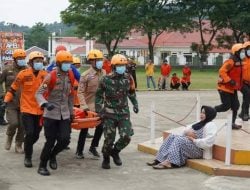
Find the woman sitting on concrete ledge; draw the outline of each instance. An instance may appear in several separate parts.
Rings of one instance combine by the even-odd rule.
[[[160,148],[157,154],[156,159],[151,162],[148,162],[147,165],[151,166],[155,169],[167,169],[175,167],[179,167],[186,164],[186,160],[190,158],[193,159],[197,159],[201,158],[210,159],[212,158],[212,147],[215,141],[217,131],[217,127],[213,120],[216,116],[216,111],[214,108],[207,106],[202,106],[200,116],[201,121],[192,125],[188,126],[184,129],[183,135],[178,135],[170,134],[163,143]]]

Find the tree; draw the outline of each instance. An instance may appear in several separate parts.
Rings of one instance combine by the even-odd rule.
[[[221,36],[220,34],[217,38],[217,42],[218,40],[220,46],[225,47],[231,47],[233,43],[238,43],[243,42],[245,38],[249,39],[250,35],[250,21],[249,23],[250,17],[249,9],[250,5],[250,1],[248,0],[243,0],[239,1],[235,0],[224,0],[216,1],[214,0],[216,4],[214,12],[214,15],[216,15],[215,19],[223,23],[223,27],[231,30],[232,33],[228,34],[229,33],[223,33]]]
[[[182,7],[181,9],[181,4],[176,1],[162,0],[134,0],[132,4],[134,7],[135,13],[134,13],[136,20],[134,24],[134,27],[142,31],[147,34],[148,40],[149,57],[152,61],[154,57],[154,47],[158,37],[165,31],[169,31],[183,28],[184,23],[188,24],[188,19],[181,13]]]
[[[223,22],[217,19],[215,13],[215,11],[216,1],[212,0],[193,0],[195,1],[184,0],[183,2],[186,6],[186,7],[185,11],[190,14],[190,18],[194,19],[193,20],[193,23],[192,28],[199,31],[200,35],[201,42],[199,43],[192,43],[191,48],[192,50],[196,52],[200,60],[200,69],[202,69],[205,62],[207,62],[208,52],[214,47],[214,43],[213,42],[215,38],[218,33],[223,27]]]
[[[131,28],[131,21],[129,18],[130,12],[125,6],[128,1],[124,0],[94,0],[70,0],[70,4],[68,8],[61,12],[63,22],[76,25],[77,29],[76,32],[80,37],[84,37],[87,39],[96,39],[100,43],[104,44],[106,46],[109,56],[113,55],[116,50],[118,42],[126,37],[126,35]]]
[[[48,50],[48,41],[49,33],[46,28],[44,24],[40,22],[38,23],[37,23],[32,27],[30,32],[26,34],[25,39],[26,39],[25,44],[26,42],[25,47],[28,48],[29,48],[33,46],[36,46],[46,50]]]

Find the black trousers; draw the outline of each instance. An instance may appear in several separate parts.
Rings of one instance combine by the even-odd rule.
[[[186,83],[181,83],[182,87],[182,90],[188,90],[188,86],[189,87],[191,83],[189,82],[188,81],[186,85]]]
[[[242,117],[244,115],[249,115],[249,111],[250,95],[250,85],[243,83],[243,85],[241,91],[243,96],[243,100],[241,110]]]
[[[174,86],[172,83],[170,85],[171,89],[179,89],[180,83],[176,83]]]
[[[86,129],[81,129],[78,140],[77,147],[77,152],[82,153],[83,153],[86,139],[88,131],[88,128],[84,128]],[[91,147],[98,147],[99,143],[100,140],[103,133],[103,127],[102,123],[96,127],[94,134],[94,136],[91,143]]]
[[[22,113],[21,116],[24,128],[25,133],[24,140],[24,146],[25,158],[32,158],[33,150],[33,144],[39,139],[39,135],[42,128],[40,125],[40,121],[41,115],[35,115],[27,113]]]
[[[132,76],[134,80],[135,84],[135,88],[137,88],[137,84],[136,71],[132,71]]]
[[[67,147],[70,142],[70,133],[71,129],[70,124],[70,119],[62,120],[56,120],[48,118],[44,118],[44,130],[46,141],[40,156],[41,162],[47,164],[47,161],[52,157],[54,157],[63,150]]]
[[[4,117],[5,113],[5,109],[3,109],[1,105],[3,104],[3,102],[4,96],[0,96],[0,123],[4,122],[5,121]]]
[[[219,92],[220,97],[222,104],[215,106],[216,111],[219,112],[224,112],[229,110],[230,109],[232,110],[233,114],[232,119],[232,123],[236,123],[235,122],[237,116],[237,112],[239,108],[239,102],[237,94],[237,93],[236,89],[233,94],[219,90],[218,92]]]

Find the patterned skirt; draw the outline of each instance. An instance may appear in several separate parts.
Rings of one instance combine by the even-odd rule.
[[[161,162],[166,161],[166,160],[173,164],[178,165],[176,166],[181,166],[185,165],[187,159],[190,158],[194,158],[199,159],[197,158],[202,158],[203,154],[203,150],[195,145],[194,143],[185,136],[170,134],[168,138],[164,141],[159,150],[155,159]]]

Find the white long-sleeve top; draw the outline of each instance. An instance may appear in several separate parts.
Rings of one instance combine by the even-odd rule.
[[[212,157],[212,147],[215,141],[216,136],[217,132],[217,125],[212,121],[206,124],[203,129],[203,137],[198,139],[194,139],[194,144],[200,148],[203,149],[203,158],[206,159],[211,159]],[[192,125],[188,125],[184,130],[184,135],[190,130],[192,130]]]

